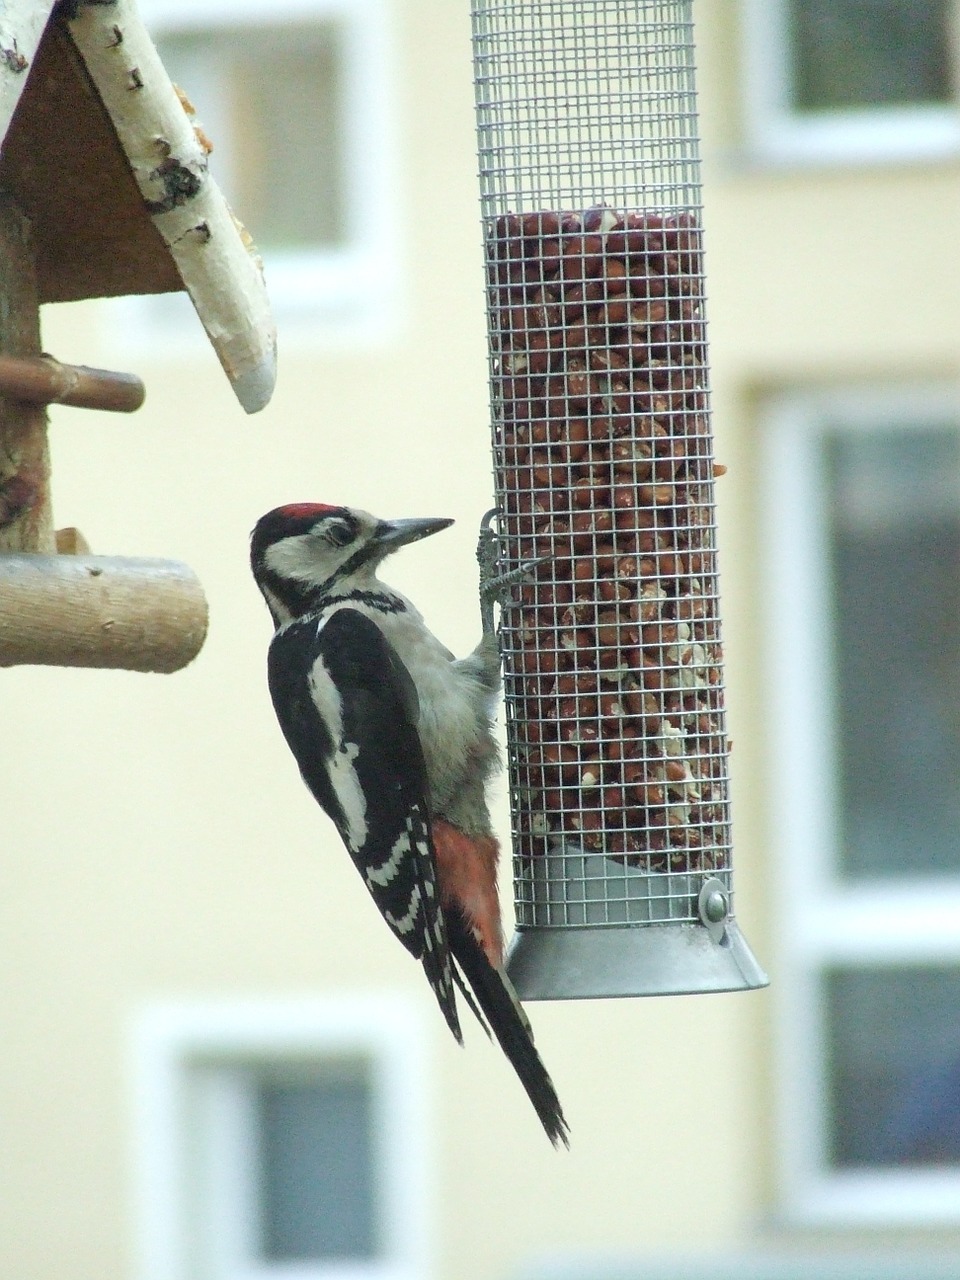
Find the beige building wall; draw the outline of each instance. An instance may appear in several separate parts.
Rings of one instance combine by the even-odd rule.
[[[154,1001],[403,992],[422,1006],[430,1082],[425,1144],[435,1280],[508,1280],[545,1255],[734,1247],[752,1241],[774,1207],[770,1035],[775,993],[532,1006],[530,1013],[573,1131],[570,1154],[552,1152],[508,1067],[475,1027],[463,1052],[452,1043],[419,973],[382,926],[331,828],[303,789],[274,722],[263,679],[269,620],[246,569],[247,534],[260,513],[284,501],[345,502],[388,515],[454,515],[455,529],[391,562],[388,577],[419,602],[432,628],[460,653],[477,637],[474,536],[491,491],[468,16],[465,5],[409,0],[394,5],[402,318],[388,340],[342,344],[280,323],[280,379],[272,405],[253,419],[239,410],[209,348],[175,359],[158,349],[131,360],[97,304],[47,309],[44,345],[62,360],[136,370],[147,381],[147,405],[132,419],[55,409],[51,415],[57,523],[79,525],[97,552],[181,557],[197,570],[210,596],[211,635],[195,664],[173,677],[21,668],[3,674],[4,847],[0,926],[5,963],[0,1064],[0,1275],[38,1280],[119,1280],[135,1273],[131,1030],[140,1011]],[[719,495],[734,762],[738,912],[748,938],[776,980],[775,870],[769,858],[756,532],[758,401],[769,388],[796,381],[956,372],[960,262],[956,233],[960,176],[956,165],[832,172],[751,168],[737,144],[737,58],[730,0],[698,0],[710,314],[719,457],[730,466]]]

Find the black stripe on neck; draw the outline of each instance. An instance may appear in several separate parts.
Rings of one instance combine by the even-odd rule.
[[[365,590],[357,588],[342,594],[324,594],[312,604],[311,611],[321,612],[331,607],[347,603],[360,603],[385,614],[404,612],[406,606],[402,599],[385,590]]]

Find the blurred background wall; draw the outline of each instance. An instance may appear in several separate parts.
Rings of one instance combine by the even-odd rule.
[[[960,407],[957,402],[960,158],[956,0],[694,0],[704,151],[706,248],[717,455],[730,469],[718,488],[732,754],[738,915],[773,984],[762,994],[534,1005],[530,1013],[573,1131],[571,1153],[552,1152],[506,1064],[475,1027],[464,1052],[453,1045],[419,973],[383,927],[331,828],[303,788],[273,720],[263,677],[270,623],[246,567],[246,537],[259,514],[281,502],[313,500],[362,506],[384,515],[453,515],[455,528],[390,562],[388,578],[418,602],[432,628],[458,653],[477,639],[474,537],[491,495],[482,281],[468,6],[432,0],[280,0],[273,6],[143,0],[142,14],[216,144],[215,172],[263,250],[280,333],[280,382],[269,408],[245,418],[182,297],[46,307],[43,344],[61,360],[136,371],[147,383],[147,405],[133,418],[51,411],[56,521],[79,526],[95,551],[179,557],[197,569],[211,601],[210,637],[196,662],[174,677],[22,668],[3,673],[3,812],[0,1272],[33,1280],[269,1276],[362,1276],[481,1280],[675,1276],[692,1253],[701,1278],[904,1278],[960,1267],[960,733]]]

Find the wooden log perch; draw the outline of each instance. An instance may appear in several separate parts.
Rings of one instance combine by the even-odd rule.
[[[121,669],[169,673],[183,668],[198,654],[206,635],[209,612],[202,586],[193,571],[183,563],[168,560],[84,555],[47,555],[12,553],[0,555],[0,667],[27,664]]]
[[[143,382],[135,375],[61,363],[49,356],[25,357],[0,354],[0,392],[20,402],[37,405],[57,403],[69,406],[128,413],[139,409],[144,402],[145,390]]]

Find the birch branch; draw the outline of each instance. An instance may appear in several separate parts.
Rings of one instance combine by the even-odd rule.
[[[235,218],[208,171],[207,152],[140,19],[133,0],[118,0],[111,4],[81,4],[67,26],[110,117],[152,219],[168,247],[200,319],[243,408],[251,413],[263,408],[271,397],[276,378],[276,335],[263,278],[262,265],[250,237]]]
[[[31,65],[53,6],[53,0],[4,0],[0,14],[0,139],[5,138],[12,118],[25,87]]]

